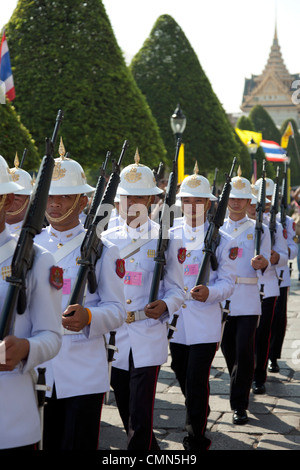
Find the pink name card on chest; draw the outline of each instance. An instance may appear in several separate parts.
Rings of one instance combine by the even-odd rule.
[[[189,264],[184,266],[184,275],[197,275],[198,273],[199,268],[199,264],[198,263],[196,264]]]
[[[63,282],[62,294],[65,295],[70,295],[71,291],[71,279],[64,279]]]
[[[127,285],[131,285],[140,286],[142,283],[142,272],[128,271],[127,270],[124,279],[124,284]]]

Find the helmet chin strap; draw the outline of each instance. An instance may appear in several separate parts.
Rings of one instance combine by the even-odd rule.
[[[2,197],[0,203],[0,211],[1,211],[5,203],[5,202],[7,195],[6,194],[2,195]]]
[[[28,204],[29,200],[29,198],[27,198],[24,203],[18,210],[14,211],[9,211],[8,210],[7,215],[11,216],[15,216],[19,214],[25,209]]]
[[[77,205],[79,200],[81,196],[81,194],[77,194],[74,202],[72,206],[63,216],[56,218],[51,217],[48,213],[47,211],[46,214],[46,218],[52,223],[58,223],[64,221],[74,210]]]
[[[228,203],[228,207],[231,212],[236,214],[240,214],[244,212],[244,210],[245,212],[248,206],[248,204],[246,204],[243,208],[238,210],[237,209],[233,209]]]

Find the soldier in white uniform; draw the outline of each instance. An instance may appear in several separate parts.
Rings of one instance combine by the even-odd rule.
[[[62,346],[58,355],[46,365],[46,380],[53,390],[51,395],[47,393],[47,403],[45,409],[44,449],[71,450],[97,449],[100,421],[100,415],[104,395],[109,389],[108,367],[105,340],[105,334],[123,323],[125,319],[123,284],[118,272],[119,249],[105,240],[101,258],[97,261],[95,269],[98,284],[96,292],[92,294],[87,290],[84,305],[67,305],[78,271],[77,261],[80,257],[80,247],[85,234],[84,226],[79,222],[79,216],[87,201],[86,193],[92,192],[93,188],[87,184],[83,170],[79,163],[66,157],[64,148],[60,147],[60,157],[56,159],[49,194],[46,216],[50,224],[38,237],[38,242],[54,254],[58,266],[63,269],[64,277],[62,303],[60,307],[62,339]],[[74,315],[69,317],[63,316],[74,311]]]
[[[124,282],[127,316],[127,320],[116,332],[116,346],[118,350],[113,361],[111,384],[114,391],[119,412],[128,436],[128,450],[146,450],[159,448],[152,431],[153,411],[157,378],[160,367],[168,358],[167,321],[174,312],[178,310],[184,298],[182,275],[181,245],[179,240],[170,239],[165,255],[166,261],[157,299],[149,304],[149,296],[155,263],[154,259],[157,245],[159,226],[148,217],[148,209],[154,198],[161,190],[157,187],[151,169],[139,163],[139,157],[136,153],[135,163],[124,168],[121,173],[121,178],[117,193],[120,197],[120,216],[126,219],[126,223],[107,231],[105,236],[120,247],[121,258],[125,258],[124,275]]]
[[[259,285],[263,296],[261,305],[262,309],[262,314],[259,321],[259,325],[256,332],[255,343],[255,366],[254,377],[252,387],[253,393],[257,394],[261,394],[265,393],[265,384],[267,376],[267,368],[271,331],[271,327],[274,315],[276,300],[279,295],[279,288],[276,270],[287,264],[288,256],[286,244],[282,233],[282,229],[280,223],[276,221],[273,246],[271,246],[270,261],[269,265],[263,273],[259,273]],[[270,220],[270,208],[274,187],[274,183],[272,179],[266,177],[266,192],[265,211],[263,219],[264,224],[269,228]],[[256,196],[260,191],[261,179],[259,179],[252,188],[255,193],[253,198],[257,201]],[[254,209],[254,215],[249,215],[249,209],[247,212],[250,218],[255,218],[256,203]]]
[[[295,224],[292,218],[286,215],[286,227],[283,227],[280,222],[281,218],[280,212],[277,216],[278,221],[280,224],[284,239],[285,239],[288,251],[288,260],[285,266],[279,267],[276,268],[277,274],[279,281],[280,294],[277,298],[271,332],[268,371],[274,373],[279,372],[278,360],[281,356],[281,352],[286,330],[287,320],[287,313],[288,291],[291,284],[290,277],[290,272],[288,263],[297,256],[298,248],[295,238],[296,234],[295,229]]]
[[[170,349],[172,357],[171,366],[175,373],[185,398],[185,403],[187,412],[186,421],[186,428],[189,434],[184,439],[183,444],[186,450],[197,451],[209,449],[211,442],[205,435],[207,419],[209,412],[209,382],[210,368],[221,337],[222,310],[220,302],[225,301],[233,293],[235,278],[235,262],[237,251],[230,236],[220,231],[220,242],[216,251],[218,266],[217,270],[210,272],[208,285],[195,286],[196,280],[203,256],[203,243],[209,224],[205,217],[211,205],[211,200],[217,200],[211,192],[209,182],[205,177],[196,174],[186,177],[183,181],[178,195],[181,200],[181,206],[184,214],[182,226],[177,225],[173,230],[175,238],[182,238],[183,245],[186,249],[186,258],[184,264],[184,280],[185,302],[177,312],[178,317],[176,329],[170,342]]]
[[[247,410],[254,369],[254,344],[256,329],[261,310],[261,306],[258,281],[258,274],[266,269],[269,263],[271,247],[269,234],[266,225],[261,240],[261,254],[254,256],[255,242],[255,221],[248,218],[246,211],[252,197],[250,182],[242,176],[239,168],[237,177],[233,178],[231,182],[232,187],[228,205],[229,216],[225,221],[222,229],[231,235],[235,240],[238,247],[237,272],[236,283],[233,295],[230,298],[230,313],[226,322],[221,346],[229,371],[231,379],[230,388],[230,403],[233,411],[233,424],[244,424],[248,421]]]
[[[53,256],[48,252],[34,244],[34,262],[26,277],[26,289],[27,303],[25,312],[21,315],[16,314],[16,317],[12,333],[0,342],[0,400],[1,404],[0,423],[0,449],[27,448],[33,450],[41,438],[40,420],[35,391],[35,378],[34,369],[42,362],[49,360],[57,354],[61,345],[60,325],[57,313],[61,300],[61,291],[53,287],[50,282],[50,271],[55,262]],[[0,155],[0,268],[1,272],[0,283],[0,312],[2,311],[9,283],[4,279],[11,274],[11,264],[16,244],[16,240],[10,233],[5,221],[6,212],[10,210],[14,197],[13,193],[22,189],[17,183],[13,182],[12,175],[4,158]]]
[[[15,167],[10,169],[13,180],[23,188],[15,192],[14,201],[10,209],[6,214],[6,222],[8,226],[11,233],[18,236],[21,230],[24,217],[27,210],[28,205],[33,188],[33,181],[31,175],[27,172],[21,168],[19,168],[19,162],[18,157],[16,154],[14,162]]]

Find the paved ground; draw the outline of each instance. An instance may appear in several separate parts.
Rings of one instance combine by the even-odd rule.
[[[211,371],[211,391],[210,404],[211,412],[208,420],[207,435],[213,441],[210,450],[300,450],[300,284],[296,262],[293,263],[292,282],[288,302],[288,322],[282,356],[279,362],[280,372],[268,375],[265,395],[250,395],[249,421],[246,425],[238,426],[232,424],[232,412],[229,405],[229,376],[222,353],[218,351],[215,357]],[[185,417],[184,399],[170,365],[170,360],[162,367],[159,377],[156,396],[154,418],[154,430],[162,450],[183,450],[182,441],[186,434],[183,428]],[[110,404],[103,407],[99,449],[112,450],[121,450],[126,449],[126,437],[114,399],[113,393],[110,393]]]

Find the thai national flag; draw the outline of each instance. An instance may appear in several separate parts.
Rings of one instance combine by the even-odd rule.
[[[266,158],[266,160],[276,162],[284,162],[289,160],[289,159],[286,154],[286,151],[277,143],[273,141],[263,140],[261,140],[259,145],[261,146],[265,154]]]
[[[0,48],[0,80],[5,83],[5,87],[6,95],[11,102],[15,99],[15,90],[13,78],[10,61],[10,57],[6,37],[4,31],[2,38]]]

